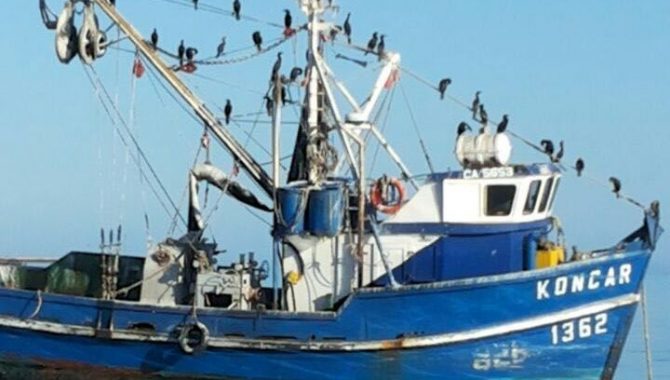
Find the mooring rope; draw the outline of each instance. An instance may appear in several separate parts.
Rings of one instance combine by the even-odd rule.
[[[643,333],[645,348],[646,365],[647,377],[648,380],[653,380],[652,361],[652,353],[651,349],[650,340],[648,316],[646,300],[646,290],[643,284],[640,291],[641,297],[641,305],[643,320]]]

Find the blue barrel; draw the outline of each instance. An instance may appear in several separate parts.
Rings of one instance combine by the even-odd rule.
[[[310,192],[308,206],[307,219],[306,223],[307,225],[306,230],[313,235],[318,236],[332,237],[338,234],[342,226],[344,211],[344,191],[342,182],[328,182],[323,184],[320,188],[312,188]]]
[[[278,208],[276,225],[277,231],[283,234],[299,234],[305,231],[305,210],[307,207],[307,200],[306,198],[308,194],[306,182],[299,182],[288,186],[277,189],[277,200]]]

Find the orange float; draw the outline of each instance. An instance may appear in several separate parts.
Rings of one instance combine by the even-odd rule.
[[[403,184],[399,179],[382,177],[372,185],[369,196],[372,205],[379,211],[385,214],[392,215],[398,212],[398,211],[402,206],[405,196],[405,190]],[[396,200],[392,202],[388,199],[386,199],[385,194],[388,186],[392,186],[398,195]]]

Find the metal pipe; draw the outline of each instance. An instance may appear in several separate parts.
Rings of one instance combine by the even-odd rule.
[[[366,198],[365,189],[365,145],[364,141],[359,141],[359,155],[358,159],[359,167],[358,190],[359,194],[358,205],[358,237],[357,252],[358,258],[362,260],[364,253],[363,246],[365,234],[365,209],[366,203],[365,196]]]

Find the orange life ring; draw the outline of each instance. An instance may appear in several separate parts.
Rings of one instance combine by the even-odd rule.
[[[369,196],[372,205],[379,211],[386,214],[393,215],[402,207],[405,196],[405,190],[401,181],[396,178],[392,178],[382,177],[372,185]],[[397,199],[392,202],[388,199],[385,196],[387,186],[392,186],[397,193]]]

